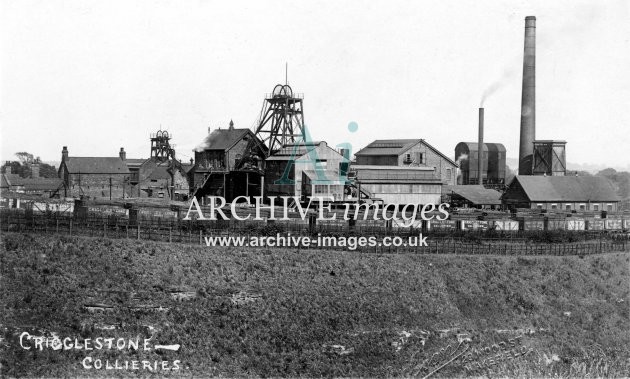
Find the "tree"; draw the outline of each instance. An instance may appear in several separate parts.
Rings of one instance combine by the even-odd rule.
[[[18,157],[18,161],[7,162],[10,164],[2,166],[2,173],[12,172],[24,178],[28,178],[32,176],[32,165],[37,164],[39,165],[39,176],[45,178],[58,178],[57,169],[53,166],[42,162],[40,157],[35,157],[34,155],[27,152],[19,152],[14,154]]]

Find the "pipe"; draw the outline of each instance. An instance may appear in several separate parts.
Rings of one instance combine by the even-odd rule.
[[[524,56],[523,63],[522,97],[520,130],[519,163],[519,175],[532,175],[533,163],[533,142],[535,138],[535,54],[536,19],[535,16],[526,16],[525,21]]]
[[[483,153],[484,149],[484,108],[479,108],[478,143],[478,184],[483,185],[483,169],[484,157]]]

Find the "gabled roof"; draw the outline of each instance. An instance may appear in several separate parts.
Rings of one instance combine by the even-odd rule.
[[[153,180],[162,179],[170,179],[169,167],[167,162],[167,164],[160,164],[155,167],[151,172],[148,177],[148,178]]]
[[[21,183],[25,191],[29,192],[34,191],[53,191],[57,189],[63,185],[63,180],[59,178],[25,178]]]
[[[144,162],[148,160],[147,158],[137,159],[131,158],[129,158],[124,161],[126,165],[130,168],[137,168],[141,166]]]
[[[526,176],[522,175],[515,177],[514,181],[519,183],[529,200],[533,202],[537,201],[550,202],[548,201],[569,202],[606,201],[620,201],[619,197],[616,193],[612,183],[606,178],[598,176]]]
[[[213,130],[195,150],[197,151],[210,150],[229,150],[247,134],[252,132],[250,129],[245,129],[229,128],[227,129],[217,129]]]
[[[87,174],[125,174],[129,173],[129,169],[123,160],[118,157],[68,157],[62,164],[66,165],[67,169],[70,174],[80,173]]]
[[[6,175],[8,174],[1,174],[0,177],[0,188],[7,188],[10,186],[10,182],[7,178]]]
[[[60,187],[63,183],[63,180],[59,178],[24,178],[20,177],[16,174],[1,174],[1,187],[5,188],[13,186],[18,187],[22,187],[26,191],[53,191]]]
[[[355,155],[398,155],[402,154],[409,149],[422,141],[421,139],[388,139],[386,140],[376,140],[369,144],[364,148],[358,151]]]
[[[444,189],[446,193],[452,192],[469,201],[475,205],[501,205],[501,193],[492,189],[487,189],[480,185],[454,185],[452,186],[448,186]]]
[[[271,156],[265,160],[271,161],[278,160],[282,161],[285,160],[289,160],[293,158],[297,159],[318,148],[319,147],[324,147],[329,149],[334,150],[327,145],[325,141],[316,141],[305,143],[302,141],[295,144],[289,144],[285,145]]]
[[[423,139],[390,139],[386,140],[376,140],[369,144],[364,148],[355,153],[355,156],[374,156],[383,155],[390,156],[394,155],[398,156],[404,153],[411,148],[419,143],[421,143],[456,167],[459,166],[454,161],[435,148]]]

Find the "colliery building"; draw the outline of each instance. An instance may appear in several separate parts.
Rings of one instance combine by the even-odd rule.
[[[374,202],[381,202],[385,204],[426,204],[430,203],[439,204],[442,190],[442,180],[435,176],[434,168],[418,166],[409,166],[359,165],[353,164],[350,169],[357,190],[357,194],[364,198]]]
[[[344,200],[345,175],[343,175],[344,169],[349,163],[349,159],[345,157],[322,141],[307,142],[299,141],[292,144],[287,144],[265,160],[265,196],[296,196],[307,202],[307,196],[332,197],[336,202]]]
[[[460,175],[458,179],[458,184],[465,185],[483,184],[489,186],[497,185],[498,186],[505,185],[506,171],[506,149],[501,143],[482,143],[483,149],[481,155],[479,152],[479,143],[473,142],[459,142],[455,148],[455,155],[456,159],[459,163]],[[479,161],[481,158],[481,175],[479,173]],[[480,182],[480,175],[483,180]]]
[[[620,200],[611,183],[608,179],[596,176],[536,176],[518,175],[512,182],[501,198],[504,205],[509,209],[524,208],[565,211],[605,211],[614,212],[618,210]]]
[[[193,190],[193,195],[202,199],[206,196],[224,196],[228,202],[239,196],[256,196],[260,194],[262,183],[262,167],[266,149],[262,142],[251,130],[246,128],[240,129],[234,127],[232,120],[227,129],[208,130],[209,134],[195,150],[194,166],[188,172],[189,181]]]
[[[455,185],[458,165],[452,160],[438,150],[422,139],[397,139],[395,140],[375,140],[355,154],[356,161],[356,165],[361,166],[394,166],[407,168],[420,167],[429,168],[433,170],[435,178],[439,179],[442,184],[449,185]]]

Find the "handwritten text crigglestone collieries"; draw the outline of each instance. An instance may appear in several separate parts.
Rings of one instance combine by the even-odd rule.
[[[308,196],[309,202],[304,209],[298,196],[273,196],[267,197],[270,204],[264,205],[262,196],[254,196],[254,204],[250,203],[250,198],[246,196],[238,196],[232,202],[229,207],[232,217],[238,221],[244,221],[250,219],[251,213],[244,217],[237,215],[238,204],[255,207],[255,214],[252,220],[289,220],[289,209],[294,208],[299,214],[303,221],[313,205],[317,210],[317,220],[337,220],[337,214],[332,212],[331,203],[334,197],[318,196]],[[404,219],[404,226],[411,226],[416,219],[419,211],[421,219],[426,221],[434,219],[441,220],[448,220],[449,214],[447,210],[450,206],[447,202],[437,205],[433,203],[421,204],[407,204],[403,205],[391,203],[381,206],[377,203],[369,204],[354,204],[346,203],[343,216],[343,220],[358,220],[361,214],[365,221],[371,211],[372,219],[393,220]],[[217,220],[219,215],[224,221],[229,219],[224,210],[227,204],[225,198],[218,196],[208,196],[209,208],[208,218],[204,214],[196,198],[192,199],[184,220],[191,220],[191,214],[196,214],[198,220]],[[269,216],[264,218],[260,215],[263,209],[269,210]],[[277,207],[282,207],[282,216],[276,215]],[[328,216],[324,215],[324,211],[328,211]]]
[[[179,350],[180,345],[153,345],[150,339],[130,338],[132,339],[118,338],[108,338],[104,337],[81,339],[68,337],[62,338],[55,335],[51,337],[37,336],[30,335],[28,332],[23,332],[20,336],[19,341],[21,348],[25,350],[42,350],[47,349],[63,351],[64,350],[83,350],[87,352],[102,350],[114,350],[118,351],[139,350],[145,351],[158,350],[168,350],[175,351]],[[110,370],[146,370],[154,372],[161,371],[175,371],[181,369],[181,360],[168,361],[164,360],[116,360],[94,358],[88,354],[81,362],[83,369]]]

